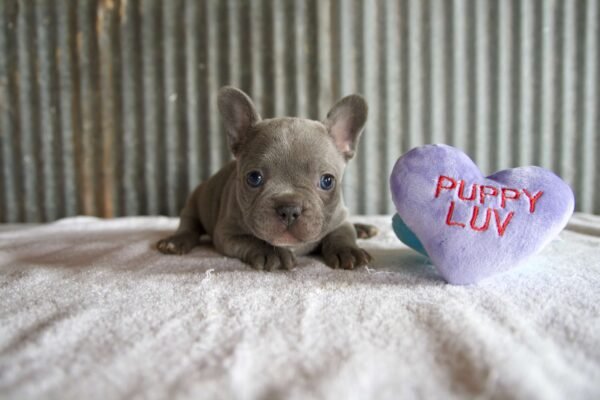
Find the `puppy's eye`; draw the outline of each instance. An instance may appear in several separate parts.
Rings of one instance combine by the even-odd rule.
[[[325,174],[321,176],[320,181],[320,188],[327,191],[332,190],[335,185],[335,178],[333,175],[329,174]]]
[[[254,188],[256,188],[260,186],[264,183],[264,178],[262,174],[258,171],[254,170],[248,173],[246,177],[246,181],[248,185]]]

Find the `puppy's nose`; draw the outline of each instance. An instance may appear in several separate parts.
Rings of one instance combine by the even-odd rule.
[[[301,207],[296,205],[284,205],[276,208],[276,211],[281,220],[288,226],[291,226],[300,215],[301,215],[302,211]]]

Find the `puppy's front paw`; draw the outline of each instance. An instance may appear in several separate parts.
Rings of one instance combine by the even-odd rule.
[[[161,252],[165,254],[173,254],[182,255],[187,253],[191,251],[193,247],[197,245],[199,240],[198,235],[190,232],[191,233],[182,233],[174,235],[158,241],[156,245],[157,249]]]
[[[267,246],[265,246],[249,251],[249,252],[244,260],[254,268],[258,270],[265,270],[269,271],[279,269],[291,270],[296,265],[296,258],[293,252],[287,249]]]
[[[348,246],[346,247],[338,247],[323,249],[323,257],[326,264],[332,268],[353,269],[357,267],[366,266],[372,261],[372,257],[367,251],[355,246]]]

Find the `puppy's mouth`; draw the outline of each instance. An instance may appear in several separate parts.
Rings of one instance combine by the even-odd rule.
[[[322,214],[315,205],[307,206],[307,202],[304,202],[302,206],[296,206],[297,203],[278,205],[274,206],[268,203],[268,206],[252,210],[249,214],[253,217],[248,225],[253,234],[257,237],[276,247],[296,247],[317,241],[322,234],[324,219]]]
[[[320,240],[322,236],[322,225],[316,221],[304,221],[297,225],[293,225],[289,227],[279,227],[279,229],[274,229],[266,236],[269,238],[268,242],[274,246],[281,247],[291,247],[300,246]]]
[[[270,244],[277,247],[297,247],[314,241],[319,239],[320,229],[311,229],[321,225],[319,224],[310,224],[308,225],[300,223],[287,227],[285,227],[276,221],[272,221],[272,222],[263,226],[255,231],[255,235]]]
[[[281,247],[293,247],[303,243],[303,241],[299,239],[295,236],[288,230],[284,232],[269,242],[274,246]]]

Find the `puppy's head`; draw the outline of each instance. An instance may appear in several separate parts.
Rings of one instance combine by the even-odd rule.
[[[236,192],[237,200],[245,222],[253,235],[276,246],[292,247],[319,240],[342,222],[345,217],[341,181],[346,164],[353,156],[367,117],[367,105],[363,98],[357,95],[347,96],[334,105],[323,122],[299,118],[278,118],[261,120],[250,98],[240,90],[230,87],[220,89],[218,100],[219,109],[223,117],[230,147],[237,161]]]

